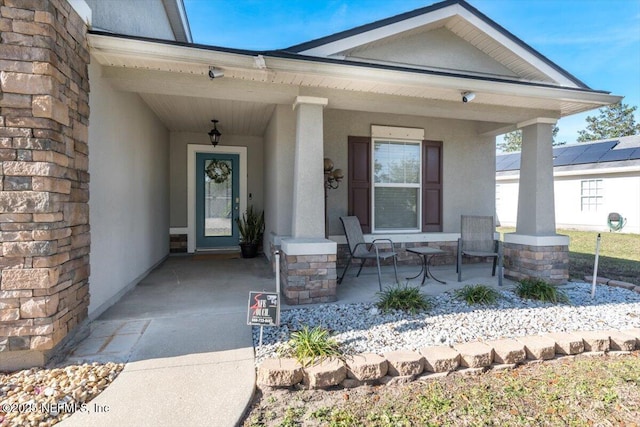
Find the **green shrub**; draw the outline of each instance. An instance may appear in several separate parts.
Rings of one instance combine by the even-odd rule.
[[[521,280],[516,286],[515,290],[516,294],[522,298],[539,300],[544,302],[561,303],[568,303],[569,300],[565,293],[558,289],[554,286],[540,279],[529,278]]]
[[[432,307],[430,301],[421,293],[419,287],[410,287],[406,285],[404,286],[388,287],[382,292],[378,293],[380,298],[376,305],[379,308],[384,311],[395,310],[401,310],[409,312],[413,314],[421,310],[428,310]]]
[[[303,326],[301,330],[293,332],[286,348],[283,352],[296,358],[303,366],[307,366],[328,357],[336,356],[340,356],[339,344],[329,336],[329,331],[318,326],[311,329],[307,326]]]
[[[500,297],[500,293],[492,288],[485,285],[467,285],[460,289],[453,291],[456,297],[465,301],[469,304],[493,304]]]

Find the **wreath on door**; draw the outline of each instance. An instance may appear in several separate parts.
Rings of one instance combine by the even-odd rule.
[[[231,174],[232,170],[229,164],[224,160],[219,160],[213,159],[206,168],[205,171],[208,177],[216,183],[221,184],[228,180],[229,175]]]

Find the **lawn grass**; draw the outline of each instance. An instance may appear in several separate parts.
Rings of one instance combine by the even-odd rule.
[[[598,276],[633,283],[640,286],[640,235],[608,232],[601,232],[598,272]],[[593,274],[596,243],[598,232],[594,231],[562,230],[557,230],[558,234],[570,236],[569,255],[569,273],[571,278],[575,280],[584,280],[584,276]],[[501,234],[514,232],[515,228],[505,227],[499,227],[498,230]]]
[[[481,375],[454,375],[434,380],[418,381],[400,386],[383,386],[361,387],[350,390],[265,390],[263,398],[254,404],[242,426],[246,427],[305,426],[374,426],[378,427],[415,426],[580,426],[599,425],[633,426],[640,418],[640,358],[637,351],[625,356],[607,356],[559,360],[542,364],[526,365],[510,371],[491,371]]]

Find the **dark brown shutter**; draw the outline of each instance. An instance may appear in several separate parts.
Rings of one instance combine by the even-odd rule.
[[[423,141],[423,180],[422,185],[423,189],[422,206],[422,232],[442,232],[442,198],[443,194],[442,175],[442,141]]]
[[[367,137],[348,136],[348,215],[359,217],[363,232],[366,233],[371,233],[371,189],[371,138]]]

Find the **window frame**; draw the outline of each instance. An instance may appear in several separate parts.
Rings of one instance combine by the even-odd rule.
[[[599,208],[604,205],[604,182],[602,178],[598,178],[594,179],[586,179],[580,180],[580,208],[581,212],[602,212]],[[585,195],[585,184],[588,184],[587,191]],[[595,183],[595,187],[591,186]]]
[[[371,234],[418,233],[422,233],[423,197],[424,186],[423,179],[424,170],[423,151],[423,140],[413,139],[405,139],[386,137],[371,137],[370,169],[371,195]],[[375,147],[378,142],[397,143],[417,145],[419,150],[418,155],[419,167],[417,184],[376,183],[375,176]],[[416,211],[416,228],[379,229],[376,227],[375,191],[377,187],[384,188],[413,188],[417,189]]]

